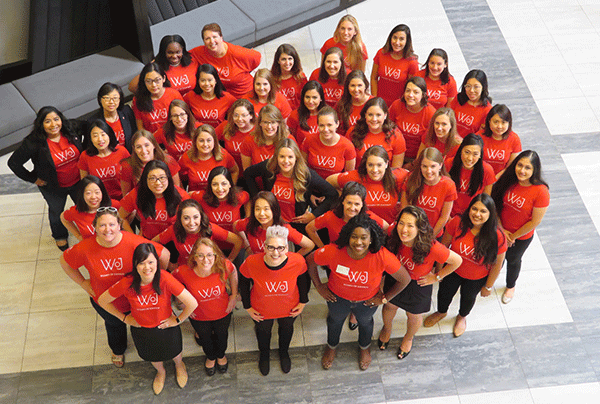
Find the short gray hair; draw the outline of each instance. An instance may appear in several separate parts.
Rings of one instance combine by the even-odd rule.
[[[284,239],[287,244],[287,242],[288,237],[289,233],[289,229],[286,227],[278,225],[274,225],[269,227],[268,227],[266,231],[266,236],[265,240],[267,240],[271,238],[280,238]]]

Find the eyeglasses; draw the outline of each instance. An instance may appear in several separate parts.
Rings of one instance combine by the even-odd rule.
[[[278,246],[266,245],[265,247],[268,252],[273,252],[276,250],[280,253],[284,253],[287,248],[287,246],[286,245],[282,246]]]
[[[194,254],[196,255],[194,256],[200,260],[204,260],[205,258],[211,260],[216,257],[216,254],[212,253],[205,254],[207,255],[196,253],[198,254]]]
[[[117,213],[117,209],[114,207],[110,206],[106,206],[104,207],[100,207],[96,210],[98,214],[99,213],[106,212],[106,211],[114,213]]]
[[[168,181],[168,177],[166,176],[154,177],[156,176],[150,176],[152,177],[148,177],[148,181],[151,182],[159,182],[164,183]]]
[[[153,79],[146,79],[144,80],[147,85],[151,85],[154,84],[158,85],[158,84],[162,83],[163,79],[162,77],[151,80]]]
[[[247,118],[250,114],[246,113],[244,114],[235,114],[233,115],[233,119],[241,119],[239,118],[243,119]]]
[[[482,86],[480,85],[472,85],[468,84],[463,87],[467,90],[472,90],[470,89],[477,90],[482,90]]]
[[[278,122],[264,121],[262,121],[261,124],[262,125],[267,127],[272,126],[277,126],[278,124]]]
[[[176,114],[172,114],[171,116],[171,119],[185,119],[187,117],[187,113],[183,112],[185,113]]]
[[[112,97],[106,96],[102,96],[101,99],[106,102],[111,102],[116,103],[120,101],[120,97],[118,96]]]

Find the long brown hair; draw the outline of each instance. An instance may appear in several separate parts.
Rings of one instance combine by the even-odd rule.
[[[427,147],[422,151],[414,162],[414,168],[410,173],[406,180],[406,188],[407,200],[410,205],[416,205],[418,197],[422,191],[425,182],[422,175],[421,164],[425,158],[440,164],[440,175],[444,176],[448,176],[443,163],[443,155],[439,150],[433,147]]]
[[[273,105],[268,104],[262,107],[258,115],[258,120],[252,133],[257,146],[262,146],[266,144],[265,137],[262,130],[261,123],[263,119],[267,118],[278,123],[278,129],[276,137],[273,141],[275,145],[287,137],[289,133],[287,125],[279,109]]]
[[[270,70],[262,68],[257,70],[254,76],[253,82],[252,95],[252,99],[259,100],[259,99],[255,91],[255,83],[258,78],[262,78],[266,79],[271,87],[267,97],[267,102],[273,104],[276,99],[276,95],[278,91],[278,86]]]
[[[192,112],[186,102],[182,100],[176,99],[170,102],[168,111],[169,115],[169,118],[163,127],[163,130],[165,138],[169,144],[173,144],[175,140],[176,133],[176,129],[171,119],[171,112],[174,107],[182,108],[187,115],[187,123],[185,128],[185,132],[190,138],[196,126],[196,120]]]
[[[253,104],[246,99],[242,98],[235,101],[231,106],[228,111],[227,118],[227,122],[223,131],[223,138],[226,140],[230,140],[239,129],[234,121],[234,110],[240,107],[244,107],[247,111],[251,119],[250,121],[255,127],[256,123],[256,116]]]
[[[457,123],[454,111],[451,108],[443,107],[437,110],[433,115],[430,121],[425,137],[424,144],[429,147],[435,145],[437,138],[435,131],[435,121],[439,116],[444,115],[448,116],[451,127],[446,140],[443,154],[444,156],[448,154],[450,150],[461,143],[457,128]]]
[[[212,152],[213,155],[216,161],[220,161],[223,160],[223,155],[215,130],[213,126],[206,124],[201,125],[201,126],[194,130],[192,137],[192,143],[191,147],[187,152],[190,159],[194,162],[198,162],[200,154],[197,145],[197,140],[200,134],[203,132],[210,134],[213,139],[214,146]]]
[[[310,173],[306,162],[299,149],[294,139],[286,138],[277,144],[275,148],[274,154],[267,163],[267,170],[273,173],[274,178],[280,171],[278,163],[278,155],[282,148],[290,148],[295,155],[296,159],[293,169],[291,178],[295,193],[295,200],[301,202],[305,201],[304,197],[310,177]]]
[[[397,194],[396,180],[392,172],[392,169],[390,165],[389,154],[381,145],[374,145],[367,150],[363,156],[357,171],[363,181],[367,179],[368,175],[366,166],[368,158],[371,156],[382,158],[387,165],[382,181],[383,186],[385,191],[391,194]]]
[[[122,160],[121,163],[126,162],[132,168],[133,176],[138,181],[145,165],[139,158],[135,150],[135,144],[139,139],[143,137],[151,142],[154,148],[154,160],[158,160],[168,164],[167,156],[155,139],[152,133],[144,129],[141,129],[134,133],[131,142],[132,148],[132,152],[130,156]]]

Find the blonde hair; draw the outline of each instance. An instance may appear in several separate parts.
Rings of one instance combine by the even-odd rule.
[[[435,145],[437,137],[435,133],[434,123],[438,116],[444,115],[448,116],[451,127],[446,140],[443,154],[444,156],[453,148],[461,143],[460,137],[457,130],[457,123],[454,111],[451,108],[443,107],[437,110],[433,115],[429,123],[428,129],[425,136],[425,146],[429,147]]]
[[[278,85],[275,79],[270,70],[265,68],[262,68],[257,70],[254,76],[253,82],[252,97],[253,99],[258,100],[258,97],[255,91],[255,83],[258,78],[263,78],[267,80],[270,86],[270,90],[267,97],[267,102],[272,104],[275,102],[278,89]]]
[[[212,126],[207,124],[204,124],[195,129],[192,136],[192,146],[187,152],[188,155],[193,162],[198,162],[199,158],[199,151],[197,145],[197,139],[202,132],[210,134],[213,139],[214,145],[212,153],[216,161],[220,161],[223,159],[223,155],[215,130]]]
[[[295,200],[299,202],[305,202],[304,195],[305,194],[310,176],[310,172],[306,163],[295,141],[289,138],[285,138],[277,144],[273,155],[267,163],[267,167],[268,171],[272,172],[274,177],[280,170],[278,163],[278,156],[282,148],[290,148],[296,157],[296,161],[294,165],[291,178],[295,193]]]
[[[341,43],[341,38],[339,34],[339,28],[343,22],[350,22],[354,27],[356,33],[346,48],[347,48],[348,62],[349,67],[353,70],[360,69],[363,61],[364,61],[362,54],[362,45],[363,43],[359,27],[356,18],[351,15],[346,15],[341,18],[336,27],[334,34],[334,39],[339,43]]]
[[[225,262],[225,257],[222,251],[214,241],[206,237],[202,237],[197,240],[194,245],[188,258],[188,267],[192,269],[196,268],[196,263],[194,257],[198,250],[201,245],[205,245],[212,249],[215,254],[215,261],[211,269],[211,273],[218,275],[222,283],[226,283],[227,268]]]
[[[262,107],[258,115],[257,123],[252,133],[257,146],[262,146],[266,144],[266,140],[260,124],[265,118],[278,123],[278,130],[275,139],[273,140],[273,144],[277,144],[288,136],[289,133],[288,128],[282,115],[279,109],[273,105],[269,104],[263,107]]]
[[[414,169],[410,173],[406,180],[406,193],[408,204],[416,206],[418,197],[422,191],[424,185],[424,181],[421,168],[421,164],[424,159],[430,160],[440,164],[440,176],[449,176],[444,166],[444,158],[441,152],[436,147],[427,147],[422,151],[414,162]]]

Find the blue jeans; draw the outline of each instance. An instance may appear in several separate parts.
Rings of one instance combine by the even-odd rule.
[[[372,339],[373,334],[374,322],[373,318],[378,306],[365,306],[363,301],[356,302],[347,300],[336,295],[336,302],[327,302],[329,313],[327,319],[327,328],[328,332],[327,343],[332,348],[336,348],[339,343],[340,336],[345,320],[351,312],[355,314],[358,324],[358,329],[359,337],[358,341],[360,348],[365,349],[369,347]]]
[[[60,220],[60,216],[64,209],[68,195],[75,203],[77,185],[65,188],[46,185],[48,186],[37,186],[48,205],[48,216],[52,234],[52,237],[56,240],[66,240],[68,237],[68,232]]]

